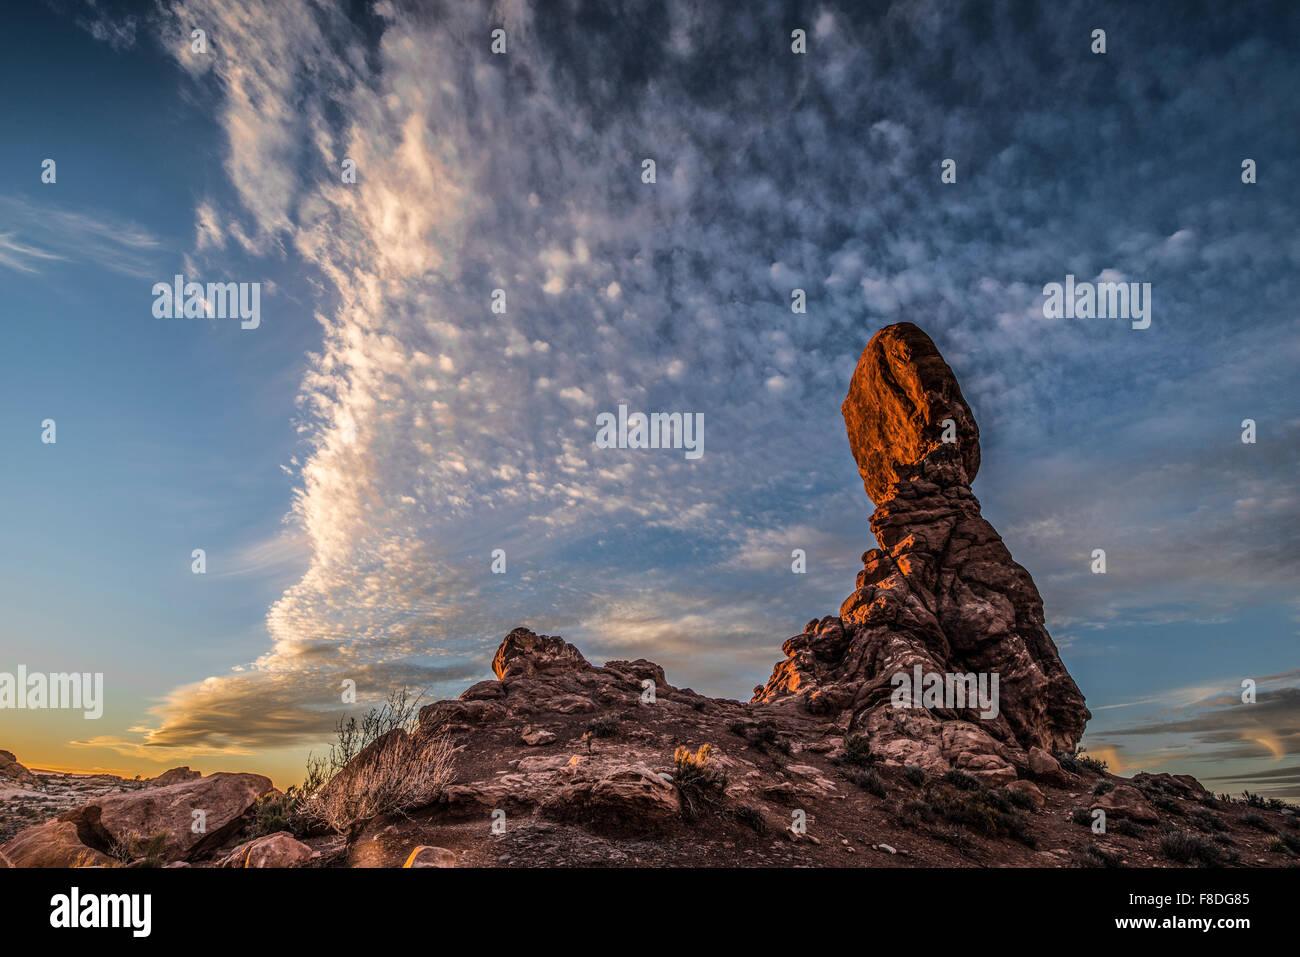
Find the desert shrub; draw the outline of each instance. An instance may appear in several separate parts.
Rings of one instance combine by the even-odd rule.
[[[1021,810],[1030,810],[1034,809],[1035,805],[1033,798],[1029,795],[1019,791],[1004,790],[1000,790],[994,793],[1002,795],[1012,806]]]
[[[1074,866],[1084,868],[1119,868],[1123,865],[1118,855],[1094,846],[1089,846],[1074,855],[1072,859]]]
[[[741,737],[747,737],[747,722],[742,719],[733,719],[727,723],[727,728],[731,733]]]
[[[1265,809],[1268,805],[1268,801],[1260,795],[1247,791],[1243,791],[1243,801],[1249,806],[1253,808]]]
[[[1087,827],[1091,827],[1093,820],[1091,812],[1088,808],[1079,807],[1073,810],[1071,814],[1071,821],[1076,824]]]
[[[846,778],[867,792],[881,798],[885,797],[887,792],[885,784],[877,771],[871,768],[861,768],[855,767],[844,772]]]
[[[1095,796],[1100,796],[1110,792],[1114,789],[1114,783],[1108,780],[1103,779],[1098,781],[1093,787],[1092,792]]]
[[[932,832],[932,836],[963,852],[969,852],[973,847],[973,842],[968,834],[959,828],[940,828]]]
[[[391,693],[384,704],[373,708],[358,722],[356,718],[341,719],[336,727],[336,740],[325,757],[309,756],[306,779],[296,796],[295,813],[311,824],[319,822],[340,833],[347,834],[360,823],[382,814],[400,814],[432,803],[454,777],[453,748],[447,732],[420,728],[418,718],[419,695],[413,699],[406,689]]]
[[[951,769],[942,776],[943,782],[961,790],[970,791],[980,790],[982,786],[977,778],[967,772],[957,769]]]
[[[1277,830],[1268,820],[1261,815],[1252,812],[1246,814],[1241,818],[1241,822],[1245,825],[1269,833],[1273,833]]]
[[[1194,863],[1212,866],[1221,863],[1224,853],[1212,842],[1190,831],[1169,830],[1161,837],[1160,846],[1162,853],[1167,857],[1179,863]]]
[[[938,816],[935,810],[928,801],[920,799],[912,799],[904,802],[896,817],[903,826],[913,828],[936,821]]]
[[[133,832],[114,842],[110,848],[108,856],[123,865],[138,861],[142,861],[138,866],[149,868],[161,868],[169,861],[165,854],[168,837],[167,832],[158,832],[148,838]]]
[[[1070,770],[1075,770],[1082,768],[1097,774],[1106,774],[1107,764],[1104,760],[1097,760],[1089,757],[1085,751],[1081,748],[1077,748],[1073,756],[1073,760],[1076,767]]]
[[[721,804],[723,791],[726,785],[726,775],[711,762],[711,745],[703,744],[693,754],[689,748],[680,746],[675,750],[673,780],[681,796],[684,815],[692,819],[707,809],[715,808]]]
[[[305,812],[302,788],[291,785],[284,793],[272,792],[257,798],[252,809],[252,820],[249,826],[249,837],[258,837],[289,830],[297,838],[304,837],[313,830],[312,822]]]
[[[946,820],[990,837],[1011,837],[1030,847],[1036,846],[1036,840],[1028,829],[1028,822],[1024,816],[1001,808],[991,792],[984,790],[956,793],[938,793],[931,799],[936,811]]]
[[[869,738],[865,734],[851,733],[844,737],[844,752],[838,758],[839,763],[862,767],[866,767],[874,763],[876,759],[872,752]]]
[[[1206,794],[1201,797],[1201,804],[1206,808],[1213,810],[1219,810],[1222,806],[1221,802],[1211,794]]]
[[[1270,843],[1276,842],[1286,849],[1296,854],[1300,854],[1300,837],[1286,832],[1279,832],[1270,839]]]
[[[1055,757],[1059,765],[1065,770],[1076,774],[1079,770],[1079,764],[1074,755],[1064,752],[1056,752]]]
[[[751,829],[759,834],[766,834],[769,829],[766,821],[759,810],[749,805],[739,805],[730,812],[733,818],[739,823]]]
[[[786,755],[791,754],[792,748],[788,740],[780,738],[776,727],[769,721],[762,721],[753,727],[744,726],[740,732],[745,735],[752,746],[762,753],[767,753],[768,748],[771,747]]]
[[[915,765],[907,765],[904,770],[904,776],[907,782],[915,786],[920,786],[924,784],[926,780],[926,772],[922,767]]]
[[[620,718],[614,714],[606,714],[590,721],[586,727],[586,731],[591,737],[600,738],[608,738],[616,735],[620,727]]]
[[[1145,795],[1149,802],[1156,807],[1172,815],[1179,816],[1183,814],[1180,803],[1164,793],[1156,791],[1148,791]]]
[[[1197,808],[1192,810],[1188,816],[1190,822],[1199,830],[1209,833],[1225,831],[1227,827],[1219,817],[1206,808]]]
[[[1009,793],[1004,789],[1000,788],[988,791],[983,797],[986,803],[1000,811],[1005,812],[1010,812],[1014,810],[1015,806],[1011,800]]]
[[[1121,818],[1113,821],[1108,820],[1107,827],[1108,833],[1124,836],[1135,837],[1141,836],[1146,826],[1127,818]]]

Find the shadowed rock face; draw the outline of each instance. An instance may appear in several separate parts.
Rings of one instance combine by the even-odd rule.
[[[968,487],[980,463],[978,428],[953,374],[928,336],[909,322],[878,331],[863,351],[842,409],[850,443],[866,488],[877,507],[869,522],[880,547],[865,552],[856,590],[842,605],[839,616],[814,621],[782,647],[787,656],[753,701],[843,717],[848,726],[871,737],[873,750],[890,760],[930,768],[954,766],[999,782],[1013,780],[1032,746],[1051,751],[1074,748],[1090,716],[1045,627],[1041,598],[1027,570],[1015,563]],[[979,717],[973,708],[895,708],[890,704],[894,675],[913,675],[918,664],[924,673],[998,675],[999,713],[996,718]]]

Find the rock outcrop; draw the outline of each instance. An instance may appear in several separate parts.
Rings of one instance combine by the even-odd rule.
[[[163,787],[182,782],[202,778],[201,772],[192,770],[187,766],[172,768],[153,778],[148,780],[147,787]]]
[[[133,844],[143,844],[163,834],[158,854],[167,861],[190,858],[221,847],[243,827],[245,817],[258,797],[271,790],[271,781],[262,775],[222,773],[159,787],[147,787],[108,795],[66,812],[54,820],[23,831],[0,850],[17,867],[66,867],[105,863]]]
[[[17,761],[16,757],[12,752],[5,750],[0,750],[0,783],[23,788],[35,788],[40,787],[40,779],[23,765]]]
[[[111,794],[23,832],[0,849],[0,867],[120,862],[123,838],[166,832],[168,866],[293,867],[671,866],[1156,866],[1171,863],[1163,828],[1195,820],[1228,838],[1221,863],[1282,866],[1292,857],[1257,820],[1267,815],[1274,830],[1295,825],[1291,809],[1219,801],[1188,776],[1159,774],[1120,779],[1099,762],[1072,754],[1090,715],[1045,629],[1041,596],[982,514],[970,485],[980,465],[979,428],[951,370],[928,337],[909,323],[881,329],[862,353],[843,410],[850,445],[875,511],[869,522],[877,540],[838,615],[816,619],[782,646],[786,656],[749,703],[706,697],[669,684],[661,666],[642,659],[594,665],[564,639],[515,627],[496,649],[492,678],[421,709],[417,729],[395,729],[367,744],[321,793],[390,781],[429,753],[447,760],[447,780],[393,814],[355,811],[322,833],[316,824],[239,843],[250,805],[271,783],[255,775],[216,775]],[[192,809],[206,808],[209,837],[199,840],[188,831]],[[979,701],[947,699],[967,675]],[[1096,810],[1117,824],[1111,831],[1093,831]],[[188,778],[184,768],[162,778]]]
[[[953,373],[928,336],[909,322],[880,329],[862,352],[842,409],[851,446],[867,491],[877,507],[869,522],[879,546],[865,553],[855,592],[842,604],[839,615],[816,620],[782,646],[787,657],[753,699],[758,705],[795,706],[816,714],[839,716],[848,730],[867,735],[874,751],[888,762],[937,769],[955,767],[1004,784],[1028,767],[1028,749],[1072,750],[1091,715],[1046,630],[1041,599],[1028,572],[1015,562],[995,530],[984,518],[969,485],[980,465],[979,430]],[[983,675],[990,693],[997,677],[997,714],[948,697],[937,707],[909,694],[916,676]],[[925,707],[894,707],[901,700]]]

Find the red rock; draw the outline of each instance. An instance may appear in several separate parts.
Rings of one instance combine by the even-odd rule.
[[[558,670],[585,669],[590,667],[577,648],[558,637],[538,635],[523,627],[510,631],[499,647],[493,659],[493,670],[499,679]]]
[[[878,331],[862,353],[842,410],[850,443],[865,486],[877,506],[870,523],[880,547],[865,552],[856,590],[841,606],[840,615],[813,622],[782,647],[787,657],[752,701],[775,706],[793,698],[810,714],[830,715],[850,710],[853,730],[869,735],[873,749],[893,763],[915,763],[931,769],[938,760],[999,783],[1016,778],[1015,768],[1028,766],[1027,750],[1072,750],[1091,715],[1045,628],[1041,599],[1027,570],[1015,563],[968,487],[980,465],[979,430],[953,374],[928,336],[909,322]],[[973,708],[897,709],[890,705],[893,675],[910,673],[918,665],[923,673],[999,675],[999,715],[985,719]],[[951,420],[954,443],[944,443],[945,420]]]
[[[13,867],[50,868],[64,868],[88,866],[106,866],[113,862],[108,856],[83,844],[78,837],[78,830],[75,824],[60,820],[53,820],[24,830],[1,848],[0,853]]]
[[[218,848],[241,827],[244,817],[258,797],[273,788],[270,779],[260,775],[218,772],[207,777],[100,798],[92,803],[65,813],[58,820],[73,824],[84,845],[106,848],[132,837],[149,838],[159,833],[167,834],[163,857],[169,860],[185,858],[204,848]],[[194,811],[203,811],[204,830],[196,832]]]
[[[191,770],[187,765],[170,769],[155,777],[148,780],[147,785],[151,787],[163,787],[189,780],[194,780],[202,777],[201,772]]]
[[[290,832],[283,831],[251,839],[237,846],[222,859],[219,866],[230,868],[284,868],[300,866],[314,857],[311,848],[294,838]]]

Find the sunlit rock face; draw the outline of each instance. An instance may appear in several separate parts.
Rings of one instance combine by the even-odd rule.
[[[837,716],[847,728],[871,736],[873,750],[892,762],[964,769],[993,781],[1011,781],[1025,767],[1031,746],[1051,751],[1074,748],[1090,716],[1083,697],[1063,665],[1045,626],[1041,598],[1027,570],[1015,563],[996,531],[983,517],[969,486],[980,465],[979,430],[953,373],[929,337],[911,322],[880,329],[863,350],[842,409],[850,444],[867,491],[877,507],[869,522],[879,547],[865,552],[855,591],[841,605],[839,616],[816,620],[782,646],[787,658],[776,666],[769,682],[755,693],[754,703]],[[997,711],[978,707],[897,707],[897,675],[915,676],[918,665],[922,675],[972,674],[997,679]]]

